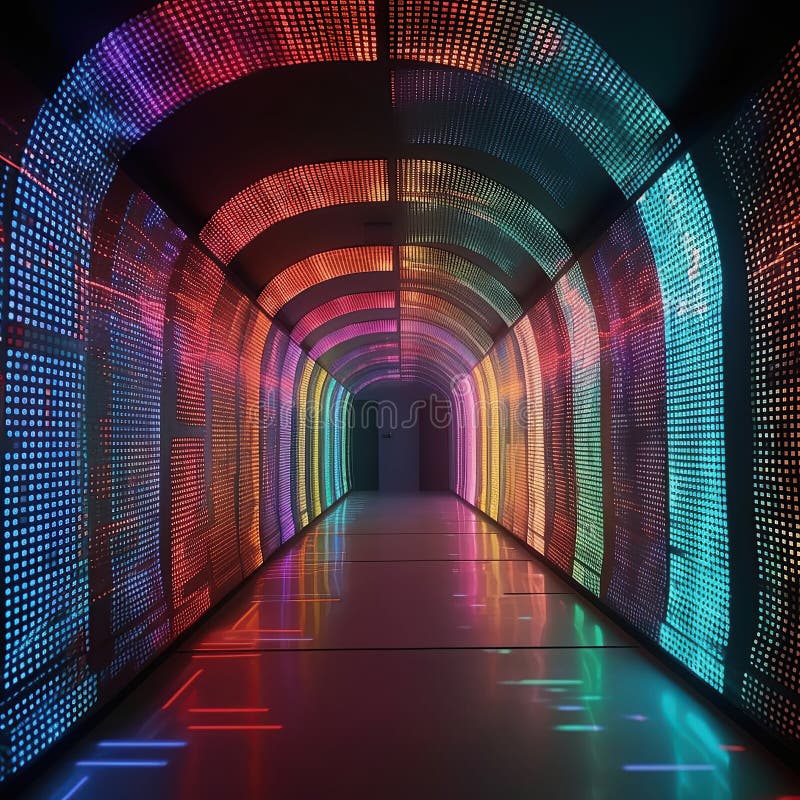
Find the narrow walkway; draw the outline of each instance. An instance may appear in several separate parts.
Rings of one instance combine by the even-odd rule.
[[[408,798],[677,799],[777,798],[800,793],[800,784],[750,739],[695,698],[620,631],[505,534],[450,495],[391,496],[352,494],[285,552],[268,564],[29,791],[26,797],[60,800],[219,800],[223,798]]]

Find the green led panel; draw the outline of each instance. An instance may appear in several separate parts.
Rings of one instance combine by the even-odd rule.
[[[463,302],[471,303],[470,295],[477,295],[481,301],[490,305],[502,318],[506,325],[510,325],[521,316],[522,310],[520,304],[508,288],[491,274],[469,261],[451,252],[437,248],[404,246],[400,248],[400,258],[401,278],[404,288],[422,287],[437,288],[443,292],[452,292]]]
[[[601,438],[600,381],[600,351],[597,321],[590,296],[579,265],[575,265],[554,286],[560,302],[570,340],[572,380],[574,454],[577,508],[577,523],[573,577],[596,596],[600,595],[600,578],[603,560],[603,510]]]
[[[661,628],[660,644],[718,691],[724,683],[724,662],[729,632],[729,579],[722,364],[721,269],[716,233],[692,160],[688,155],[676,162],[638,202],[655,261],[663,299],[667,377],[667,420],[669,492],[669,585],[667,617]]]
[[[572,259],[571,251],[559,233],[534,205],[505,186],[485,176],[455,164],[423,160],[401,160],[398,165],[398,199],[402,202],[420,204],[431,207],[442,206],[449,207],[490,223],[516,242],[536,261],[550,278]]]
[[[668,120],[652,99],[594,40],[560,14],[525,0],[391,0],[390,5],[390,57],[404,61],[418,61],[461,69],[500,80],[537,102],[577,136],[629,198],[678,146],[678,136],[671,129]]]

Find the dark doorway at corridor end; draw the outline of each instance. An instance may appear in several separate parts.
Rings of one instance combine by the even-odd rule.
[[[353,490],[360,491],[403,492],[428,491],[447,491],[450,487],[450,401],[423,383],[389,380],[372,384],[356,396],[351,424],[353,475]]]

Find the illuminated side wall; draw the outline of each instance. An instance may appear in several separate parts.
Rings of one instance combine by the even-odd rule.
[[[470,377],[477,399],[477,425],[461,434],[460,458],[473,458],[477,477],[473,488],[466,483],[467,468],[456,469],[458,493],[513,532],[716,690],[724,691],[731,620],[723,401],[721,270],[715,229],[690,156],[680,156],[578,262],[561,271],[544,295],[476,367]]]
[[[96,217],[80,314],[82,338],[67,346],[63,338],[50,336],[46,303],[41,311],[44,330],[31,332],[21,314],[6,360],[15,385],[5,393],[12,437],[5,463],[6,523],[16,525],[16,536],[6,538],[4,593],[3,775],[12,774],[120,688],[263,562],[274,550],[349,490],[351,472],[345,423],[352,396],[296,344],[289,335],[227,279],[221,266],[192,243],[152,200],[121,175],[116,178]],[[68,536],[47,517],[59,496],[86,490],[86,503],[72,523],[86,527],[80,536]],[[51,489],[42,477],[26,478],[32,446],[52,460]],[[11,165],[2,174],[8,185],[20,177]],[[74,413],[76,399],[85,397],[85,415]]]
[[[797,421],[800,380],[797,364],[800,294],[800,168],[796,151],[800,138],[800,44],[789,54],[778,80],[751,98],[728,131],[717,133],[716,171],[722,169],[739,212],[739,240],[726,243],[746,264],[750,334],[754,531],[728,520],[725,403],[726,374],[743,370],[741,353],[731,346],[723,359],[723,270],[716,228],[691,155],[679,156],[577,262],[560,272],[549,289],[494,347],[466,380],[476,397],[475,420],[455,437],[459,463],[453,480],[456,492],[502,524],[791,749],[800,739],[800,630],[798,579],[800,476]],[[733,536],[752,536],[753,561],[732,566]],[[749,428],[751,420],[738,418],[726,423]]]
[[[738,689],[743,706],[764,724],[789,740],[800,740],[800,471],[800,371],[797,366],[800,343],[800,192],[800,44],[789,53],[779,78],[753,98],[720,141],[719,150],[738,208],[746,266],[750,330],[751,396],[753,419],[753,485],[756,588],[757,598],[755,636],[743,658],[743,677]]]

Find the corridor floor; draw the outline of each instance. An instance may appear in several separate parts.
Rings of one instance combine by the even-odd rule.
[[[226,798],[615,798],[658,799],[789,798],[800,793],[800,780],[780,766],[760,746],[702,702],[515,541],[451,495],[402,495],[352,494],[268,563],[98,724],[31,785],[24,797],[60,800],[200,800]]]

